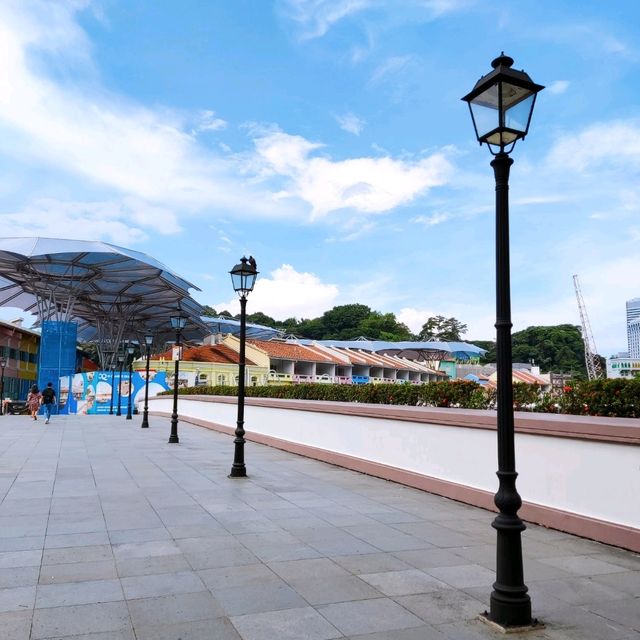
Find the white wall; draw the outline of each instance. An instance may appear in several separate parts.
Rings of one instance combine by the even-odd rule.
[[[471,487],[496,492],[497,455],[496,432],[491,430],[396,420],[245,405],[245,426],[246,430],[383,464]],[[640,529],[640,448],[632,445],[540,435],[516,434],[516,465],[519,475],[517,484],[519,493],[524,501]],[[235,427],[237,405],[193,400],[184,401],[180,399],[179,414]],[[150,410],[171,413],[171,397],[158,397],[150,401]]]

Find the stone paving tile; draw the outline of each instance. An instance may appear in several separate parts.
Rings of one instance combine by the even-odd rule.
[[[448,588],[448,585],[442,582],[431,575],[417,569],[410,569],[401,571],[389,571],[377,573],[364,574],[360,574],[360,578],[370,584],[383,594],[387,596],[398,596],[414,594],[425,593]]]
[[[124,595],[119,579],[100,580],[39,585],[37,591],[35,609],[45,608],[111,602],[124,600]]]
[[[46,549],[42,555],[42,563],[47,565],[56,564],[105,561],[113,559],[112,549],[110,545],[106,544],[102,545],[78,546],[72,547]]]
[[[360,525],[343,527],[345,531],[362,540],[382,551],[397,551],[421,549],[433,548],[433,545],[415,536],[405,533],[387,525],[377,523],[373,525]]]
[[[158,626],[136,627],[136,640],[243,640],[227,617],[220,617],[213,619]]]
[[[9,516],[17,516],[39,514],[49,514],[52,502],[50,498],[28,498],[16,500],[7,498],[0,505],[0,517]]]
[[[157,556],[133,559],[128,558],[120,562],[116,562],[116,567],[117,573],[121,578],[126,577],[187,571],[192,569],[184,554],[177,554],[175,555]]]
[[[131,600],[127,601],[134,629],[142,627],[174,624],[211,619],[224,616],[224,610],[208,590],[194,593],[178,594]]]
[[[454,589],[447,589],[424,594],[398,597],[394,599],[406,609],[418,616],[428,624],[435,625],[451,622],[470,620],[475,618],[486,609],[486,605],[464,592]]]
[[[40,566],[31,566],[29,567],[20,567],[0,569],[0,589],[10,588],[10,587],[33,586],[37,584],[40,571]]]
[[[124,601],[99,604],[89,604],[73,606],[38,609],[34,610],[31,640],[40,640],[51,638],[105,632],[131,631],[131,625],[128,608]]]
[[[20,611],[33,608],[33,604],[35,600],[36,590],[36,586],[19,587],[0,589],[0,613],[12,611]]]
[[[40,565],[43,554],[42,549],[38,550],[12,551],[4,552],[0,553],[0,568],[10,568],[36,566]]]
[[[39,550],[43,548],[45,537],[43,534],[38,536],[26,536],[14,537],[0,538],[0,552],[13,551],[35,550]]]
[[[104,561],[90,562],[68,563],[53,565],[42,565],[40,572],[39,584],[43,585],[96,580],[105,580],[117,578],[116,566],[114,560],[106,560]]]
[[[106,530],[87,533],[72,533],[56,535],[52,535],[48,532],[44,542],[45,549],[84,546],[91,546],[108,545],[110,541]]]
[[[264,640],[271,638],[282,640],[329,640],[342,637],[341,633],[322,616],[310,606],[301,608],[244,615],[232,617],[231,621],[239,632],[243,640]]]
[[[461,565],[468,564],[468,560],[459,555],[459,549],[452,550],[435,548],[434,549],[416,550],[393,552],[393,556],[414,567],[428,572],[429,568]]]
[[[136,640],[135,636],[132,630],[122,630],[118,631],[111,631],[69,636],[60,636],[53,638],[48,638],[45,640]]]
[[[584,576],[592,576],[600,574],[622,573],[626,570],[618,565],[612,564],[590,556],[583,555],[573,556],[557,557],[546,559],[541,557],[540,562],[558,567],[575,575]]]
[[[153,527],[149,528],[119,530],[109,531],[108,535],[112,545],[127,543],[148,542],[162,540],[169,540],[173,537],[165,527]]]
[[[384,631],[361,635],[350,636],[348,640],[448,640],[440,630],[428,625],[400,630]]]
[[[126,577],[121,578],[121,582],[125,595],[128,600],[176,594],[193,593],[207,590],[205,585],[196,572],[179,572],[160,574],[154,574],[142,576]]]
[[[640,596],[640,572],[636,571],[634,572],[628,571],[630,572],[612,574],[598,575],[591,578],[593,582],[612,587],[617,590],[636,597]]]
[[[342,567],[355,575],[373,573],[379,573],[389,571],[399,571],[415,568],[410,564],[405,562],[392,553],[375,553],[371,554],[364,554],[333,556],[331,559]]]
[[[31,625],[33,614],[33,609],[19,611],[13,611],[4,613],[0,613],[0,628],[2,631],[2,636],[3,640],[30,640],[30,635]]]
[[[374,632],[396,630],[424,626],[423,621],[392,600],[383,598],[376,599],[332,604],[316,607],[319,612],[345,635],[360,635]]]
[[[471,564],[446,567],[438,567],[429,569],[429,573],[436,578],[449,585],[456,588],[463,588],[479,586],[490,584],[495,580],[495,573],[486,568],[479,565]]]

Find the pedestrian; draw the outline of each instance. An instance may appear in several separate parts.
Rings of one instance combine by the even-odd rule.
[[[42,403],[44,410],[45,418],[45,424],[48,424],[50,420],[52,408],[53,408],[56,402],[56,396],[51,382],[48,382],[47,387],[43,390],[42,395]]]
[[[36,383],[31,388],[31,389],[27,397],[27,405],[31,413],[32,420],[37,420],[37,413],[39,409],[41,402],[42,396]]]

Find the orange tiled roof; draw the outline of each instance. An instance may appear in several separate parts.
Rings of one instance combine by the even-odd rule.
[[[321,363],[333,362],[333,358],[329,354],[322,353],[299,344],[288,343],[276,341],[247,340],[247,343],[251,344],[259,348],[272,358],[295,361],[316,362],[323,362]]]
[[[228,346],[223,344],[214,344],[210,345],[205,345],[183,348],[182,361],[205,362],[223,364],[239,364],[239,354]],[[162,357],[168,360],[172,359],[172,349],[156,357]],[[245,358],[246,364],[256,366],[249,358]]]
[[[545,380],[525,370],[514,369],[512,372],[512,378],[520,382],[523,382],[529,384],[537,384],[541,386],[547,386],[549,383]]]

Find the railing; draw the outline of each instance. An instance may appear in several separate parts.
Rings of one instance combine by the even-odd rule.
[[[267,382],[292,382],[292,375],[285,373],[279,373],[274,371],[270,371],[267,377]]]
[[[366,384],[370,382],[370,380],[369,376],[365,376],[355,375],[353,376],[352,377],[352,383],[355,384]]]

